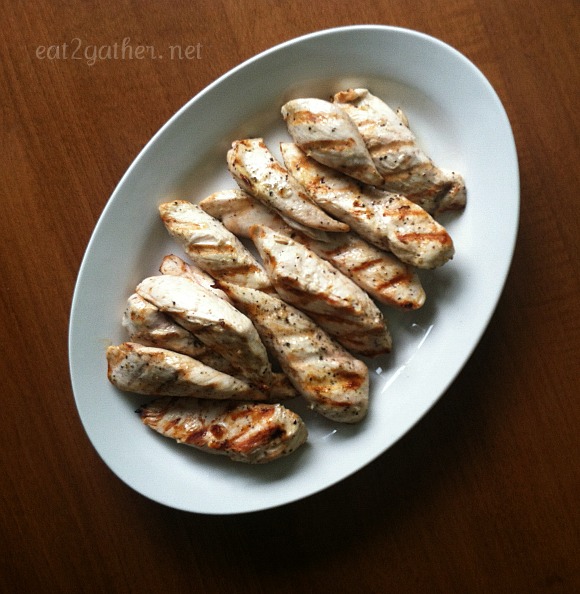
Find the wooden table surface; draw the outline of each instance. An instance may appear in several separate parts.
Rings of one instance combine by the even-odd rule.
[[[450,0],[330,2],[206,1],[38,2],[2,2],[0,37],[1,264],[2,370],[1,380],[0,583],[1,592],[410,592],[580,592],[580,285],[579,68],[579,4],[574,0]],[[499,94],[511,121],[518,150],[521,180],[521,220],[513,264],[494,317],[464,369],[432,410],[384,455],[347,480],[305,500],[255,514],[212,516],[184,513],[155,503],[130,489],[107,468],[89,442],[76,411],[69,378],[67,344],[69,313],[77,273],[92,230],[116,184],[146,142],[178,108],[220,75],[251,56],[284,40],[323,28],[364,23],[396,25],[428,33],[456,47],[480,68]],[[93,60],[86,46],[110,47],[126,38],[134,45],[193,47],[188,58],[115,60],[105,53]]]

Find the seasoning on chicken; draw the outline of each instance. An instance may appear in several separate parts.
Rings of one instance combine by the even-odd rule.
[[[106,354],[108,366],[108,377],[110,382],[120,390],[148,395],[190,397],[220,399],[265,400],[267,395],[241,380],[230,376],[205,365],[192,357],[161,348],[144,346],[130,341],[122,344],[108,347]]]
[[[139,343],[145,346],[150,346],[162,348],[184,354],[194,358],[206,365],[224,373],[248,381],[240,376],[239,372],[226,358],[210,349],[193,334],[178,324],[152,304],[148,302],[135,293],[128,298],[122,321],[123,326],[128,332],[130,341]],[[270,385],[261,387],[262,391],[269,395],[269,401],[278,401],[296,397],[297,393],[295,389],[284,374],[279,372],[272,372]],[[229,300],[223,291],[220,291],[228,301]]]
[[[431,214],[435,214],[448,210],[455,210],[464,208],[466,201],[465,182],[460,174],[453,172],[446,172],[438,168],[419,145],[415,134],[409,129],[406,117],[396,113],[383,101],[365,89],[359,88],[339,92],[334,97],[334,103],[345,111],[356,125],[370,153],[378,171],[384,180],[380,186],[391,192],[400,193],[421,206]]]
[[[177,256],[172,254],[164,257],[160,269],[160,273],[176,276],[183,276],[199,282],[217,296],[231,303],[226,293],[214,285],[214,280],[199,269],[185,262]],[[270,401],[278,401],[296,397],[297,393],[285,375],[279,372],[272,372],[269,386],[262,385],[262,389],[270,394]],[[206,347],[200,342],[205,348],[205,352],[195,357],[200,361],[222,372],[238,377],[240,372],[224,357]],[[186,330],[174,323],[180,329],[191,336],[197,341],[199,340]],[[156,310],[155,306],[141,299],[148,306]],[[165,315],[158,311],[158,315],[163,316],[169,320]],[[160,343],[152,346],[164,346]],[[179,348],[171,349],[180,352]]]
[[[273,295],[236,285],[224,284],[223,287],[234,303],[251,318],[268,348],[274,353],[284,371],[299,392],[316,412],[332,420],[347,423],[357,423],[365,417],[368,409],[369,377],[366,365],[333,340],[305,314]]]
[[[303,311],[340,344],[352,352],[363,355],[372,356],[390,352],[393,344],[383,315],[369,295],[334,267],[305,246],[287,236],[263,226],[253,226],[250,231],[251,237],[259,252],[276,290],[283,300]]]
[[[289,101],[282,107],[281,111],[289,132],[296,144],[309,156],[321,163],[346,174],[364,183],[372,185],[381,185],[383,181],[357,127],[344,110],[331,102],[316,98],[302,98]]]
[[[288,221],[296,221],[305,229],[312,228],[316,230],[335,232],[349,231],[348,225],[332,218],[323,210],[312,202],[301,187],[275,158],[261,138],[235,140],[227,154],[227,161],[229,170],[240,187],[268,206],[275,210]]]
[[[200,339],[177,323],[169,316],[163,313],[154,305],[153,305],[135,293],[128,298],[125,310],[123,314],[122,323],[128,334],[130,341],[139,343],[145,346],[152,346],[170,350],[190,356],[211,367],[229,375],[235,375],[236,370],[227,360],[207,347]]]
[[[330,213],[348,223],[353,230],[365,239],[379,247],[390,251],[402,261],[412,266],[429,269],[443,265],[453,257],[454,251],[453,241],[443,226],[436,221],[422,208],[401,195],[389,193],[370,186],[365,186],[345,175],[321,164],[309,157],[293,143],[282,143],[281,149],[286,167],[300,182],[314,201]]]
[[[305,424],[298,415],[280,404],[221,402],[216,401],[176,398],[161,398],[140,407],[138,411],[143,423],[164,436],[208,453],[224,455],[235,461],[253,464],[266,463],[290,454],[306,442],[308,434]]]
[[[176,200],[159,205],[159,211],[164,224],[170,234],[183,248],[194,264],[216,279],[248,286],[267,291],[270,287],[268,276],[259,264],[238,238],[196,204],[181,200]]]
[[[224,190],[211,195],[201,202],[200,206],[214,217],[222,221],[225,226],[239,237],[249,237],[249,229],[253,224],[263,225],[295,239],[332,264],[378,301],[390,306],[407,310],[419,309],[425,303],[425,292],[415,270],[391,254],[367,242],[354,233],[334,233],[327,241],[318,241],[297,232],[291,228],[272,210],[266,207],[242,190]]]
[[[229,303],[189,278],[180,276],[160,275],[144,279],[136,288],[137,294],[154,305],[161,311],[168,314],[181,325],[194,334],[210,348],[224,357],[237,369],[240,374],[258,385],[269,385],[271,381],[271,368],[265,348],[254,326],[248,318]]]

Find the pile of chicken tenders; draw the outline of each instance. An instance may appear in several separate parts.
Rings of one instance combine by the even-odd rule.
[[[329,99],[303,98],[290,100],[280,109],[292,141],[280,143],[280,161],[260,137],[235,140],[227,154],[227,166],[238,187],[216,192],[197,204],[178,199],[159,205],[160,218],[188,261],[170,253],[162,260],[158,275],[143,279],[129,297],[122,321],[129,341],[107,348],[108,379],[120,390],[156,397],[138,410],[144,424],[180,443],[246,463],[266,463],[297,450],[308,438],[304,420],[283,403],[290,398],[303,398],[314,412],[339,423],[362,422],[369,407],[369,369],[361,359],[390,352],[393,340],[379,304],[410,311],[422,307],[426,297],[416,270],[440,267],[454,256],[453,240],[436,218],[442,211],[463,209],[467,200],[464,180],[459,173],[442,171],[421,148],[403,112],[394,110],[366,89],[347,89]]]

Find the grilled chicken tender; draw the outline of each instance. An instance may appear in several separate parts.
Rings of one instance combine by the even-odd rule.
[[[384,102],[366,89],[357,88],[339,92],[334,97],[334,103],[345,111],[356,125],[383,180],[382,187],[391,192],[403,194],[432,214],[454,209],[462,209],[466,202],[465,182],[460,174],[440,170],[419,146],[415,134],[409,129],[406,119],[394,111]]]
[[[235,140],[227,154],[227,161],[229,170],[241,189],[245,190],[262,202],[275,210],[289,222],[295,221],[300,224],[300,229],[307,232],[309,228],[320,231],[339,232],[349,231],[348,225],[332,218],[309,199],[301,187],[275,158],[261,138]]]
[[[299,392],[316,412],[332,420],[347,423],[357,423],[364,418],[368,410],[369,384],[368,370],[366,365],[333,340],[308,317],[299,310],[272,295],[236,285],[224,285],[224,289],[233,301],[252,319],[264,342],[277,357],[283,370]]]
[[[213,194],[201,202],[200,206],[214,217],[222,221],[227,228],[240,237],[249,237],[249,228],[255,224],[266,226],[295,239],[335,266],[369,294],[380,302],[393,307],[408,310],[418,309],[424,304],[426,295],[416,271],[391,254],[372,245],[353,233],[335,233],[327,241],[318,241],[294,231],[273,211],[266,207],[242,190],[224,190]]]
[[[349,224],[351,228],[361,236],[378,247],[390,251],[402,261],[418,268],[431,269],[442,265],[454,256],[453,241],[443,226],[436,221],[422,208],[401,195],[389,193],[370,186],[364,186],[349,177],[319,163],[305,154],[293,143],[282,143],[281,149],[285,163],[288,169],[300,182],[314,201],[327,211]]]
[[[225,228],[222,223],[212,217],[197,205],[183,200],[177,200],[159,205],[159,211],[164,224],[171,236],[182,246],[189,258],[201,269],[216,279],[252,287],[261,290],[269,290],[271,286],[267,275],[260,265],[237,237]]]
[[[267,386],[271,383],[271,368],[265,348],[254,326],[248,318],[229,303],[189,278],[179,276],[162,275],[146,278],[137,286],[136,293],[154,305],[161,311],[168,314],[181,325],[194,334],[210,348],[227,359],[242,376],[259,385],[263,384]]]
[[[141,407],[138,411],[144,424],[165,436],[208,453],[225,455],[234,461],[257,464],[270,462],[293,452],[307,440],[307,429],[301,418],[293,412],[279,404],[221,402],[184,398],[161,398]]]
[[[390,352],[392,345],[391,338],[382,314],[369,295],[348,278],[305,246],[282,234],[263,226],[253,226],[250,231],[251,237],[259,252],[276,290],[283,300],[305,312],[323,329],[340,344],[352,352],[369,356]]]
[[[357,127],[344,110],[331,102],[316,98],[301,98],[289,101],[282,107],[281,111],[289,132],[296,144],[308,155],[317,161],[332,168],[340,171],[362,182],[372,185],[381,185],[383,181]]]
[[[107,348],[108,376],[111,383],[121,390],[148,395],[189,397],[223,399],[265,400],[266,396],[263,392],[252,387],[248,383],[213,369],[190,357],[173,351],[155,347],[150,347],[131,342],[126,342],[120,345],[111,346]]]

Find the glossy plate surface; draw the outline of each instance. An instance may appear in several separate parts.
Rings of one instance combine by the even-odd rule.
[[[480,71],[460,53],[434,38],[408,30],[379,26],[355,26],[322,31],[283,43],[243,63],[210,85],[175,114],[146,146],[123,177],[99,219],[81,265],[71,309],[69,352],[72,384],[79,415],[92,444],[112,471],[136,491],[165,505],[192,512],[222,514],[256,511],[292,502],[326,488],[347,477],[383,453],[427,412],[458,374],[478,342],[498,302],[510,264],[517,233],[519,206],[519,175],[513,135],[501,101]],[[423,309],[409,314],[385,310],[394,338],[394,353],[371,361],[371,404],[368,418],[359,426],[341,426],[306,412],[298,402],[291,407],[305,416],[310,441],[293,455],[264,466],[247,466],[178,445],[143,426],[134,411],[145,398],[116,391],[106,379],[105,347],[127,340],[120,321],[126,300],[141,279],[156,272],[165,253],[181,253],[166,232],[158,216],[157,205],[173,197],[199,201],[215,190],[236,187],[227,170],[225,156],[232,139],[262,135],[275,153],[278,140],[289,140],[280,115],[280,106],[291,97],[304,96],[328,97],[332,92],[351,86],[365,86],[395,108],[401,106],[424,148],[439,166],[463,173],[468,187],[468,206],[462,214],[442,218],[456,244],[456,258],[440,269],[421,274],[428,298]]]

